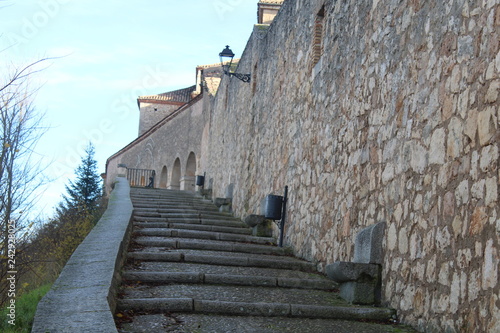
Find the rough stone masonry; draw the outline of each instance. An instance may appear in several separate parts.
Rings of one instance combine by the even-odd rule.
[[[197,174],[205,173],[214,197],[224,197],[228,187],[232,188],[232,207],[238,217],[258,213],[261,200],[269,193],[281,195],[285,185],[290,186],[285,241],[297,255],[317,263],[319,270],[336,261],[352,261],[355,235],[364,228],[379,222],[386,222],[383,243],[382,302],[398,310],[401,320],[427,332],[500,332],[499,242],[500,238],[499,170],[500,4],[494,0],[286,0],[272,24],[256,26],[239,63],[238,73],[251,73],[252,79],[249,84],[224,76],[215,96],[207,93],[181,115],[150,132],[110,159],[107,172],[112,176],[116,164],[134,162],[134,167],[154,168],[158,175],[166,165],[170,178],[173,161],[180,156],[182,165],[191,150],[197,156]]]
[[[235,80],[223,80],[213,104],[208,164],[202,167],[213,180],[215,196],[222,195],[228,183],[234,183],[233,207],[240,216],[256,212],[259,200],[269,193],[280,194],[286,184],[290,187],[290,196],[286,240],[300,256],[317,262],[320,267],[338,260],[352,260],[355,235],[364,227],[382,221],[387,223],[384,239],[383,298],[388,305],[397,309],[403,321],[430,332],[500,332],[499,265],[499,116],[500,58],[499,47],[500,5],[494,0],[394,1],[319,1],[287,0],[266,34],[256,28],[240,61],[238,72],[251,72],[253,83],[245,85]],[[318,19],[323,21],[322,54],[319,62],[313,64],[314,30]]]

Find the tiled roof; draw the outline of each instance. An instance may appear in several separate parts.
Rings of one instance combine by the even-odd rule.
[[[260,4],[277,4],[281,5],[286,0],[260,0],[259,3]]]
[[[199,65],[198,64],[197,69],[201,69],[212,68],[221,67],[221,63],[219,61],[219,63],[204,65]]]
[[[206,90],[210,95],[215,96],[216,93],[218,89],[221,79],[221,77],[219,76],[213,76],[209,77],[205,76],[204,79],[204,86]]]
[[[220,62],[215,64],[201,65],[197,66],[197,70],[202,70],[203,72],[201,85],[209,94],[214,95],[216,93],[222,77],[223,75],[223,70]],[[233,59],[232,64],[232,71],[238,64],[240,60],[239,58],[237,59]],[[226,65],[230,63],[230,60],[223,63]]]
[[[180,107],[176,110],[164,118],[154,125],[148,130],[141,135],[130,143],[108,158],[106,164],[108,164],[110,160],[133,147],[147,138],[152,134],[162,127],[163,125],[171,120],[188,108],[203,99],[203,95],[201,94],[193,98],[187,103]]]
[[[188,103],[192,98],[192,94],[196,89],[196,85],[186,88],[177,90],[156,95],[144,96],[139,96],[137,100],[142,100],[167,102],[180,103]]]
[[[201,69],[214,68],[221,67],[221,63],[219,61],[219,63],[204,65],[199,65],[198,64],[197,69]],[[236,64],[241,60],[238,58],[234,59],[232,61],[233,64]],[[223,64],[225,65],[231,62],[229,61],[225,61]]]

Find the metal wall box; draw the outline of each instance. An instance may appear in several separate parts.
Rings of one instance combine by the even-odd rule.
[[[267,195],[265,201],[264,214],[266,219],[275,220],[280,220],[282,216],[282,212],[283,198],[282,196],[272,195]]]
[[[200,175],[197,175],[196,178],[196,186],[204,186],[205,177]]]

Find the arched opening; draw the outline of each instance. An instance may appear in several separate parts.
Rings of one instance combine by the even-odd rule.
[[[183,178],[181,180],[181,189],[188,191],[195,191],[195,187],[196,165],[196,158],[195,153],[191,152],[188,157],[186,164],[185,174]]]
[[[188,159],[186,165],[186,176],[193,177],[197,176],[196,175],[196,158],[194,153],[192,152],[191,152],[188,157]]]
[[[167,188],[168,176],[168,171],[166,166],[163,166],[160,176],[160,180],[159,185],[160,188]]]
[[[176,190],[180,189],[181,166],[181,164],[179,158],[177,158],[174,163],[172,171],[171,181],[170,184],[169,189],[173,189]]]

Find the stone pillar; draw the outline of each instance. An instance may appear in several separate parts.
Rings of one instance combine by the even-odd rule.
[[[180,183],[180,189],[186,191],[195,192],[196,187],[195,186],[195,176],[185,176],[181,178]]]
[[[118,164],[117,169],[117,175],[120,177],[127,177],[127,166],[124,164]]]

